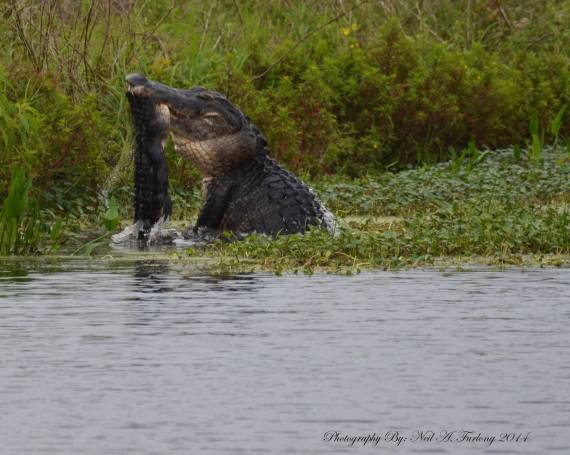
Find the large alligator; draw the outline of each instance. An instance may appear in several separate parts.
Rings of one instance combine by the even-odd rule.
[[[171,206],[168,194],[168,169],[163,149],[165,139],[170,131],[177,152],[192,163],[203,175],[204,203],[195,226],[189,229],[185,236],[190,237],[202,232],[216,232],[231,231],[237,234],[257,232],[269,235],[303,233],[310,226],[322,227],[333,233],[335,226],[335,218],[317,198],[310,188],[268,156],[267,141],[248,117],[235,107],[220,93],[199,87],[188,90],[178,89],[146,79],[143,75],[134,74],[127,77],[128,96],[135,128],[135,224],[130,233],[140,238],[145,236],[153,225],[170,216]],[[126,236],[120,233],[114,240],[121,240]]]

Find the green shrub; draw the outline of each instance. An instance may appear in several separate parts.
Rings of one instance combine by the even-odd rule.
[[[130,186],[130,127],[124,91],[124,74],[139,71],[168,84],[183,87],[203,85],[223,92],[247,113],[267,136],[272,154],[294,171],[317,176],[336,173],[356,177],[388,168],[399,169],[449,158],[449,149],[463,150],[471,140],[478,148],[496,148],[516,144],[527,145],[529,120],[536,113],[542,144],[568,140],[570,131],[567,115],[554,135],[550,126],[563,106],[570,104],[570,3],[559,0],[535,1],[472,2],[394,0],[390,2],[367,2],[356,8],[335,2],[221,0],[174,2],[171,10],[158,0],[137,3],[96,0],[43,8],[41,3],[18,0],[0,7],[4,20],[0,24],[0,181],[0,195],[5,196],[13,163],[23,167],[34,180],[34,192],[42,201],[68,210],[73,198],[97,205],[98,193]],[[193,191],[198,185],[199,174],[167,147],[172,185]],[[40,32],[38,22],[47,26]]]

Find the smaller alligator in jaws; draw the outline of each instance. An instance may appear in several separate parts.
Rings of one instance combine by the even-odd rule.
[[[138,74],[127,76],[128,96],[135,128],[135,224],[113,238],[116,243],[129,238],[151,238],[160,231],[160,225],[171,215],[171,204],[168,192],[168,169],[163,149],[168,133],[172,136],[176,152],[191,162],[202,174],[205,201],[195,226],[189,229],[185,237],[192,238],[201,233],[230,231],[239,235],[255,232],[269,235],[303,233],[310,226],[324,227],[332,234],[335,228],[335,218],[317,198],[310,188],[268,156],[267,142],[252,122],[220,93],[199,87],[188,90],[177,89],[149,80]]]

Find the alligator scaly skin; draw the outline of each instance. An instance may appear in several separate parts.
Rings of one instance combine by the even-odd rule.
[[[161,186],[165,184],[159,180],[159,170],[161,166],[167,167],[161,142],[161,137],[165,133],[159,129],[155,128],[156,107],[149,99],[134,96],[127,92],[132,115],[134,130],[134,161],[135,165],[134,176],[134,194],[133,198],[134,212],[134,223],[140,222],[142,230],[141,235],[149,231],[152,227],[162,216],[166,217],[170,216],[170,208],[168,195],[166,186],[166,193],[167,203],[161,195]]]

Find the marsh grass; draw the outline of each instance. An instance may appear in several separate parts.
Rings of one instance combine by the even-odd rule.
[[[40,232],[39,210],[37,204],[29,201],[29,192],[31,185],[31,180],[26,177],[24,171],[18,167],[14,167],[11,181],[7,197],[3,202],[0,214],[0,256],[14,254],[23,254],[33,252],[37,249],[40,241]]]

